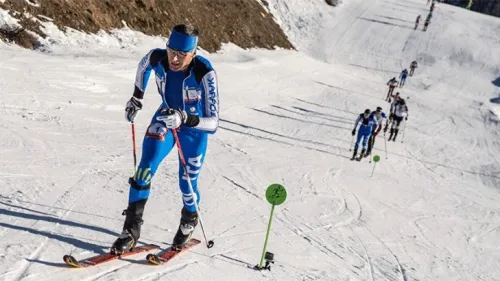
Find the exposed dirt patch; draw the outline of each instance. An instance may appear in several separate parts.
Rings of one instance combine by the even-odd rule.
[[[20,24],[25,28],[16,35],[0,34],[0,37],[8,38],[25,47],[34,47],[33,39],[26,30],[33,31],[42,36],[37,23],[32,20],[25,18],[26,12],[40,19],[40,16],[50,17],[61,30],[66,26],[78,30],[91,33],[95,33],[100,30],[107,30],[123,27],[122,20],[132,29],[137,30],[149,35],[169,36],[171,28],[175,25],[181,23],[191,23],[200,30],[200,47],[210,52],[218,50],[222,43],[231,42],[243,48],[257,47],[270,49],[277,47],[292,49],[292,45],[281,29],[273,19],[272,15],[265,10],[258,0],[117,0],[6,0],[4,4],[0,3],[0,8],[20,12],[14,17],[21,19]],[[31,40],[31,44],[22,43],[27,40]]]

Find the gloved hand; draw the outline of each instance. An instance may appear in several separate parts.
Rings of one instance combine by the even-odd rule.
[[[159,122],[160,121],[164,122],[166,127],[169,129],[175,129],[179,127],[185,123],[187,119],[187,113],[184,111],[182,111],[174,109],[167,109],[160,115],[156,118]]]
[[[134,120],[138,112],[138,111],[142,109],[142,99],[139,99],[133,96],[127,103],[125,109],[125,116],[128,122],[134,122]]]
[[[406,122],[408,120],[408,116],[406,116],[405,119]]]
[[[352,134],[353,137],[356,133],[356,129],[353,129]]]

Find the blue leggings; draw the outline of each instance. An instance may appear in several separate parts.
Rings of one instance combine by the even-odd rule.
[[[156,121],[157,112],[153,118],[152,122],[149,126],[143,141],[141,161],[133,178],[135,183],[131,183],[129,194],[129,203],[141,200],[148,199],[150,192],[150,184],[162,160],[172,151],[175,141],[172,131],[167,129],[163,122]],[[197,180],[202,166],[206,151],[208,136],[206,133],[198,132],[188,128],[182,128],[178,133],[181,148],[185,158],[189,175],[195,196],[198,204],[201,200],[197,186]],[[195,212],[194,201],[193,197],[190,191],[185,173],[179,157],[179,185],[182,195],[184,207],[191,212]]]
[[[361,141],[362,138],[363,140],[362,145],[362,149],[365,149],[366,151],[368,141],[370,138],[372,132],[371,127],[367,126],[360,126],[357,137],[356,143],[354,149],[357,150]]]

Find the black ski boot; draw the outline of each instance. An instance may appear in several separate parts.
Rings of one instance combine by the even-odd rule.
[[[362,149],[361,152],[360,157],[359,155],[358,161],[362,159],[365,155],[366,151],[366,149]]]
[[[394,128],[391,128],[390,131],[390,135],[388,141],[391,141],[392,137],[393,139],[394,133]]]
[[[396,138],[398,134],[399,129],[395,129],[394,132],[394,136],[392,140],[393,140],[394,143],[396,140]]]
[[[177,232],[173,240],[172,247],[179,250],[183,248],[191,238],[192,235],[198,223],[198,216],[196,212],[190,212],[184,208],[183,208],[181,212],[181,218],[179,227]]]
[[[127,209],[123,211],[122,215],[126,216],[125,222],[123,228],[123,230],[121,234],[111,247],[110,252],[115,255],[120,255],[126,252],[133,250],[136,245],[138,240],[140,236],[141,226],[143,222],[142,217],[144,209],[145,204],[148,199],[134,202],[129,204]]]
[[[352,160],[354,160],[356,158],[357,152],[358,149],[356,148],[355,147],[353,155],[351,159]]]
[[[130,230],[124,229],[118,238],[113,244],[110,249],[110,253],[114,255],[120,255],[127,252],[132,251],[136,245],[137,241],[129,231]]]

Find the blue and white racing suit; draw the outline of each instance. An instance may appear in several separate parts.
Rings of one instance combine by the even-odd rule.
[[[183,153],[192,185],[198,204],[200,200],[197,182],[202,165],[206,155],[208,134],[214,134],[218,128],[219,118],[219,102],[218,85],[216,73],[209,61],[201,56],[195,56],[187,70],[176,72],[169,70],[167,51],[163,49],[153,49],[143,58],[139,64],[136,77],[134,96],[140,98],[144,95],[150,74],[154,70],[157,89],[161,97],[162,101],[148,128],[143,141],[141,161],[131,182],[129,196],[129,203],[148,199],[150,192],[150,185],[160,163],[171,151],[175,143],[172,131],[168,130],[163,122],[155,120],[162,110],[169,108],[183,110],[188,114],[194,116],[197,121],[189,126],[183,124],[178,131],[179,142]],[[195,212],[194,199],[190,192],[186,177],[182,165],[179,165],[179,184],[182,195],[184,207],[191,212]]]
[[[364,118],[364,114],[363,113],[358,116],[354,128],[355,130],[359,122],[361,124],[359,128],[356,143],[354,148],[355,152],[357,150],[362,139],[363,139],[362,148],[364,150],[366,150],[368,141],[370,137],[372,132],[372,128],[378,126],[378,123],[374,116],[369,116],[368,118]]]

